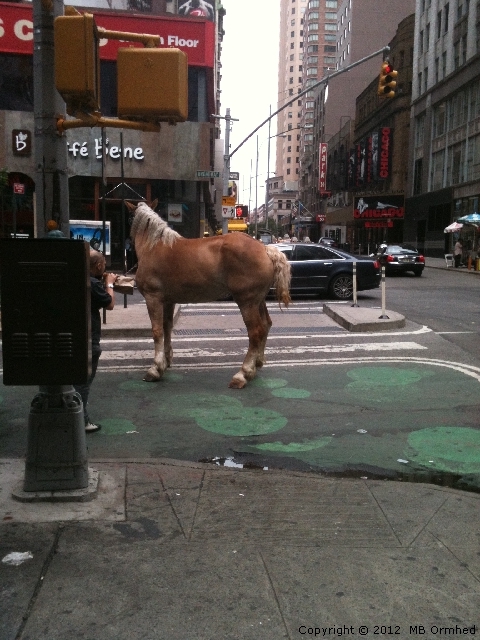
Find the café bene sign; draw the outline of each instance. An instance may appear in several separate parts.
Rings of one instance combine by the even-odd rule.
[[[75,158],[89,158],[93,152],[95,159],[102,160],[102,138],[95,138],[92,146],[86,141],[82,142],[76,141],[67,141],[67,147],[68,153]],[[141,161],[145,158],[142,147],[134,147],[126,146],[122,147],[117,145],[110,145],[110,141],[106,137],[105,144],[105,156],[115,160],[121,159],[123,150],[123,158],[128,160]]]

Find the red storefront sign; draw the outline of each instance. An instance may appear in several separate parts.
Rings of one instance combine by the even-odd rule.
[[[160,35],[162,48],[174,47],[186,52],[190,66],[214,68],[215,34],[215,23],[205,20],[184,18],[177,16],[172,17],[137,14],[122,15],[99,11],[93,11],[97,26],[110,30],[145,34]],[[33,55],[33,18],[31,5],[0,2],[0,52]],[[118,47],[141,46],[141,44],[102,39],[99,44],[100,58],[104,60],[115,60]]]
[[[328,143],[320,143],[319,148],[319,189],[320,193],[324,193],[326,191],[327,181],[327,165]]]

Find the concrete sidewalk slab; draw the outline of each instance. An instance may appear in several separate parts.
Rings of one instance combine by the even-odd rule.
[[[405,317],[399,313],[389,310],[385,311],[385,317],[383,317],[382,310],[378,308],[354,307],[349,303],[341,304],[325,303],[323,306],[323,312],[341,326],[350,331],[358,332],[381,331],[393,330],[405,327]]]

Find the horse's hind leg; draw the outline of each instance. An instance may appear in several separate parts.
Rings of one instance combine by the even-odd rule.
[[[272,323],[267,307],[265,299],[259,306],[260,316],[261,316],[265,331],[265,336],[262,342],[259,347],[259,352],[257,356],[256,363],[256,367],[259,368],[265,364],[266,360],[264,354],[264,352],[269,331],[272,325]]]
[[[240,310],[248,332],[249,344],[248,350],[241,368],[233,377],[229,384],[229,388],[242,388],[251,380],[255,377],[257,366],[262,366],[264,362],[264,356],[263,352],[271,323],[266,306],[264,307],[260,304],[246,307],[242,306]]]
[[[158,296],[146,294],[145,299],[151,323],[155,350],[153,363],[144,376],[144,380],[148,382],[154,382],[160,380],[167,366],[167,362],[164,350],[164,313],[163,304]]]
[[[171,366],[173,355],[173,351],[171,342],[171,338],[173,326],[173,320],[175,305],[176,304],[166,303],[165,302],[163,312],[163,320],[164,342],[164,351],[166,362],[166,366],[169,367]]]

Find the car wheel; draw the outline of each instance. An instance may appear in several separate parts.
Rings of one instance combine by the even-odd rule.
[[[344,300],[351,299],[353,295],[353,276],[348,274],[342,274],[333,278],[330,284],[330,292],[333,298],[339,300]]]
[[[416,277],[421,277],[423,272],[423,270],[418,270],[414,271],[415,278]]]

